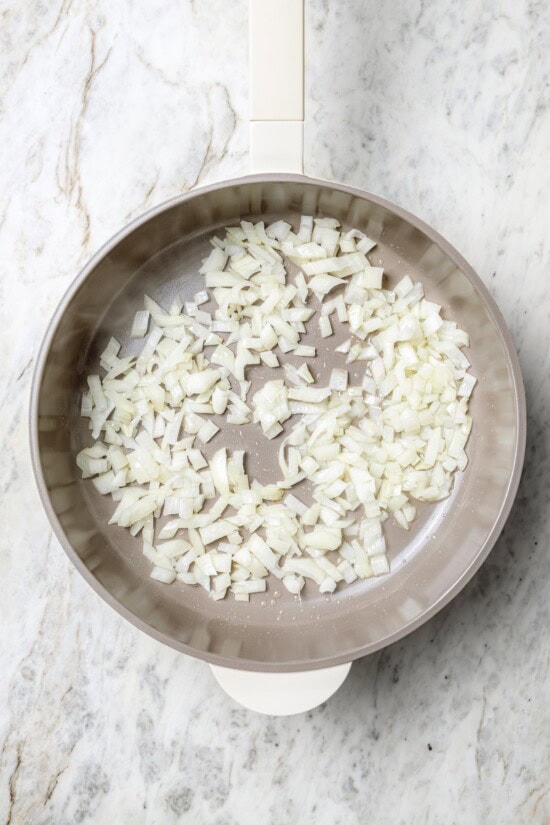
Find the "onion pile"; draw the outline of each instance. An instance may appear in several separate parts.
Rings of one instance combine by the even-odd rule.
[[[206,287],[189,302],[176,301],[167,311],[148,296],[132,322],[131,337],[146,338],[138,357],[121,355],[121,345],[112,338],[100,358],[101,374],[89,375],[80,413],[88,418],[94,444],[78,453],[76,464],[102,495],[110,494],[117,506],[109,522],[142,537],[144,555],[152,562],[151,578],[168,584],[175,580],[202,587],[217,601],[230,591],[238,601],[248,601],[251,593],[266,591],[269,573],[281,580],[288,591],[298,596],[309,578],[324,593],[332,593],[339,584],[389,572],[382,524],[390,515],[405,530],[417,516],[413,501],[434,502],[449,495],[455,473],[467,467],[465,448],[472,424],[467,405],[475,382],[463,351],[469,338],[455,323],[441,319],[441,307],[425,299],[423,287],[406,276],[391,290],[383,288],[383,268],[370,265],[367,255],[376,244],[358,230],[342,232],[336,219],[302,216],[297,233],[283,220],[268,226],[243,221],[212,240],[212,250],[201,268]],[[227,426],[259,426],[266,439],[282,438],[278,453],[281,477],[266,485],[247,476],[244,452],[219,448],[207,459],[200,448],[220,432],[212,416],[223,416]],[[300,341],[314,315],[322,338],[332,336],[335,323],[348,325],[350,335],[337,349],[343,366],[333,369],[327,387],[318,385],[305,359],[300,367],[284,362],[286,352],[309,360],[317,352]],[[257,392],[250,392],[249,367],[264,366],[274,375]],[[346,365],[361,361],[361,383],[351,386]],[[287,261],[298,267],[298,274],[290,280]]]

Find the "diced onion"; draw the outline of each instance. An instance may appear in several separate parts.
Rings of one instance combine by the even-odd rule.
[[[302,216],[297,230],[281,219],[270,225],[243,221],[211,241],[212,249],[201,265],[204,287],[185,302],[177,296],[168,311],[148,295],[133,319],[129,336],[144,339],[139,356],[125,355],[118,340],[111,338],[99,358],[99,371],[88,376],[80,411],[88,421],[94,443],[76,455],[77,466],[99,494],[110,495],[115,505],[110,521],[140,538],[155,581],[202,587],[214,601],[230,595],[243,602],[266,590],[268,574],[280,580],[289,593],[299,597],[308,578],[324,593],[333,593],[338,587],[390,572],[382,523],[389,517],[406,531],[418,514],[413,501],[434,502],[450,495],[454,475],[467,467],[466,445],[472,426],[467,404],[476,383],[462,349],[470,344],[468,334],[441,316],[441,306],[426,299],[423,286],[407,275],[392,289],[383,288],[384,271],[365,257],[376,244],[359,229],[343,231],[335,218]],[[223,446],[205,447],[221,430],[211,416],[222,416],[227,427],[260,426],[262,439],[279,439],[278,455],[281,476],[263,484],[247,475],[244,450],[229,451]],[[296,366],[296,359],[316,357],[316,347],[301,340],[313,320],[322,338],[332,336],[335,323],[349,325],[346,339],[333,350],[342,366],[332,370],[327,386],[318,385],[306,362]],[[300,271],[289,279],[287,259]],[[344,364],[354,364],[352,387]],[[250,370],[261,365],[260,382]]]
[[[134,318],[130,334],[131,338],[143,338],[147,333],[149,323],[150,313],[145,310],[143,311],[137,311]]]
[[[329,387],[333,390],[340,391],[344,391],[347,389],[348,381],[348,371],[341,369],[333,369],[331,373],[329,383]]]

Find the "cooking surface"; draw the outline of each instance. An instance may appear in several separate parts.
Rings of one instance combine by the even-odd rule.
[[[5,200],[0,228],[2,312],[2,597],[0,818],[17,822],[55,823],[116,821],[250,823],[260,802],[268,825],[298,821],[360,823],[367,816],[380,823],[547,822],[550,818],[548,734],[550,727],[547,629],[550,617],[547,504],[548,316],[545,294],[550,256],[545,213],[550,116],[540,95],[550,77],[544,38],[550,22],[535,3],[528,12],[507,4],[480,18],[477,3],[401,4],[383,9],[355,0],[342,5],[310,2],[307,10],[306,173],[339,179],[391,198],[434,225],[467,257],[498,301],[519,350],[528,393],[529,437],[525,475],[508,527],[480,573],[448,608],[409,638],[354,665],[348,682],[327,706],[302,717],[269,721],[239,709],[221,694],[204,665],[157,644],[121,620],[80,579],[53,538],[32,481],[26,445],[28,389],[34,355],[51,312],[79,268],[110,235],[135,215],[192,185],[247,173],[246,31],[244,2],[226,17],[221,2],[166,4],[161,0],[142,8],[100,3],[11,12],[6,20],[8,69],[0,85],[3,101],[2,146],[9,147],[9,161],[0,166]],[[318,755],[314,782],[310,756]]]
[[[522,403],[511,381],[515,367],[507,362],[502,331],[496,325],[496,312],[482,301],[482,285],[444,242],[377,200],[302,177],[284,181],[245,179],[244,183],[212,186],[159,211],[115,240],[78,282],[54,318],[45,361],[39,363],[40,387],[37,401],[40,472],[61,529],[58,534],[74,561],[107,601],[148,632],[178,649],[228,667],[275,670],[326,666],[368,654],[406,634],[440,608],[468,581],[490,550],[512,502],[505,500],[508,489],[517,490],[516,456],[523,454],[523,433],[517,420]],[[328,599],[314,591],[301,601],[283,597],[252,601],[245,610],[236,602],[213,602],[199,589],[167,587],[149,579],[150,568],[138,544],[126,531],[107,525],[112,511],[107,498],[99,496],[89,482],[82,482],[75,460],[76,452],[90,440],[86,425],[79,415],[79,394],[87,373],[97,371],[97,358],[114,332],[124,345],[123,324],[131,320],[147,289],[170,305],[176,289],[189,298],[199,287],[196,272],[216,222],[234,224],[241,215],[271,217],[294,220],[290,210],[304,211],[306,205],[313,214],[329,214],[347,226],[351,224],[378,240],[377,261],[383,263],[391,287],[406,273],[421,281],[454,321],[470,330],[469,354],[474,373],[481,376],[471,408],[477,424],[470,439],[468,471],[458,476],[451,497],[424,509],[424,515],[406,536],[389,526],[392,575],[354,584],[343,599],[341,593]],[[253,452],[262,451],[262,472],[266,472],[273,446],[260,447],[255,433]],[[235,431],[226,426],[217,438],[234,447]],[[329,356],[325,346],[319,362],[322,369]],[[247,448],[245,429],[236,444]]]

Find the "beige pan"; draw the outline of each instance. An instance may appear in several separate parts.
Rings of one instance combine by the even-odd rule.
[[[382,199],[348,187],[284,173],[257,176],[203,188],[154,209],[117,235],[83,270],[63,300],[50,325],[35,370],[31,408],[32,457],[41,497],[56,534],[71,560],[96,591],[123,616],[155,638],[186,653],[241,672],[231,688],[231,669],[215,673],[229,692],[250,707],[276,713],[301,711],[328,697],[346,675],[345,664],[401,638],[437,612],[465,585],[486,557],[505,523],[517,489],[525,447],[525,403],[519,365],[503,320],[486,288],[460,255],[433,230],[408,213]],[[91,439],[85,423],[79,416],[80,394],[89,371],[97,371],[97,355],[112,334],[130,348],[128,334],[134,312],[142,306],[144,291],[165,304],[176,294],[187,300],[203,286],[197,272],[212,234],[240,220],[287,220],[296,225],[301,213],[337,218],[345,228],[357,227],[379,242],[370,259],[384,266],[390,287],[405,274],[423,282],[428,298],[443,305],[444,315],[470,332],[472,372],[479,380],[470,406],[475,425],[467,447],[469,466],[457,479],[450,499],[422,509],[409,534],[386,522],[391,573],[378,579],[356,582],[328,597],[307,586],[301,600],[281,591],[279,581],[270,581],[267,595],[254,596],[249,604],[211,601],[202,589],[176,584],[168,586],[152,581],[139,542],[122,529],[107,524],[113,505],[79,477],[74,456]],[[303,71],[302,0],[251,0],[251,169],[294,172],[302,170]],[[276,474],[275,443],[266,441],[252,424],[242,428],[223,428],[208,447],[246,448],[249,472],[265,482]],[[342,360],[333,350],[345,330],[337,330],[333,338],[311,340],[319,347],[313,370],[321,380]],[[266,682],[242,671],[279,673]],[[265,382],[266,373],[254,367],[253,384]],[[318,671],[298,679],[296,671]]]
[[[524,454],[525,412],[521,374],[506,326],[489,293],[467,263],[436,232],[400,208],[358,190],[295,176],[265,175],[207,187],[151,211],[115,237],[86,267],[68,292],[51,323],[38,360],[32,394],[32,433],[33,459],[42,500],[59,539],[72,561],[97,592],[122,615],[162,642],[184,652],[229,667],[269,671],[308,670],[350,661],[399,639],[436,613],[465,585],[490,551],[504,524],[516,492]],[[379,242],[370,257],[383,264],[390,287],[406,273],[424,284],[428,298],[443,305],[444,316],[470,332],[472,373],[479,378],[472,400],[473,431],[467,447],[469,467],[457,477],[451,497],[435,505],[426,505],[408,534],[387,522],[391,574],[346,586],[329,598],[308,587],[301,601],[285,592],[275,599],[280,582],[270,581],[267,596],[254,596],[248,605],[228,599],[214,603],[203,590],[177,583],[167,586],[149,579],[150,564],[141,554],[141,543],[124,529],[106,525],[113,508],[110,498],[98,495],[90,482],[80,480],[74,455],[90,440],[87,423],[79,417],[80,394],[87,374],[97,369],[98,354],[112,334],[129,347],[128,335],[134,312],[142,306],[144,291],[166,304],[176,293],[188,301],[203,285],[197,272],[201,259],[207,254],[212,234],[244,217],[252,221],[284,219],[296,225],[301,213],[335,217],[346,227],[357,227]],[[275,470],[276,443],[266,441],[255,425],[224,429],[207,447],[243,447],[248,451],[250,471],[265,482]],[[333,352],[339,335],[328,339],[311,338],[319,348],[314,369],[321,379],[333,366],[342,365],[343,356]],[[253,381],[266,380],[258,367]]]

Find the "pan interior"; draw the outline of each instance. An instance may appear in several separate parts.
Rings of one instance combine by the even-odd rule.
[[[448,249],[388,206],[351,191],[301,179],[282,181],[263,179],[204,190],[164,208],[126,232],[88,268],[64,306],[45,352],[38,394],[38,445],[45,490],[58,523],[58,535],[83,573],[114,606],[142,627],[175,647],[222,664],[263,669],[290,669],[328,664],[362,655],[399,635],[444,600],[481,554],[503,507],[516,461],[518,440],[517,391],[508,348],[493,310],[468,268]],[[106,525],[114,507],[109,496],[101,497],[89,481],[81,481],[73,459],[78,451],[91,441],[86,422],[79,417],[79,396],[87,374],[98,370],[98,355],[113,334],[128,353],[142,345],[128,338],[134,312],[142,308],[144,292],[167,307],[177,295],[187,301],[204,286],[198,270],[213,234],[243,217],[253,220],[285,219],[296,226],[301,213],[338,218],[345,228],[357,227],[378,241],[370,261],[383,266],[390,286],[406,274],[424,283],[427,298],[443,305],[443,315],[468,330],[472,343],[467,353],[479,382],[470,405],[475,427],[467,447],[469,466],[456,480],[451,497],[435,505],[423,506],[409,533],[386,521],[390,575],[342,587],[331,596],[319,594],[315,585],[306,585],[301,598],[290,596],[277,580],[269,578],[267,594],[252,595],[250,603],[237,603],[230,597],[214,603],[201,588],[157,583],[149,578],[150,564],[141,554],[141,543],[122,528]],[[220,447],[247,450],[248,473],[264,482],[278,478],[277,453],[281,437],[269,442],[256,425],[225,427],[203,450],[207,456]],[[344,357],[333,350],[347,335],[347,327],[335,324],[335,336],[322,340],[314,315],[303,341],[317,346],[317,358],[308,362],[321,385],[335,366],[344,366]],[[252,391],[274,375],[267,367],[252,368]],[[283,357],[299,365],[303,360],[289,355]]]

